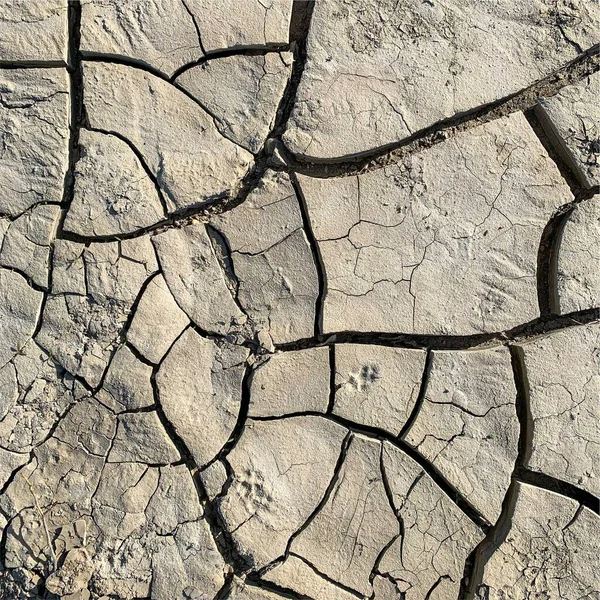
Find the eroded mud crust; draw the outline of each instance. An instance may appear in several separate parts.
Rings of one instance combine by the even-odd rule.
[[[0,600],[600,600],[598,557],[600,533],[600,5],[594,0],[477,1],[455,0],[0,0]]]

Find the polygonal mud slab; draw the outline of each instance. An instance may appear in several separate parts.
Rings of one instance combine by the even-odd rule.
[[[591,566],[597,553],[596,542],[599,533],[600,521],[598,515],[574,501],[551,492],[520,484],[511,531],[509,535],[492,556],[486,566],[478,593],[482,597],[492,600],[504,600],[507,596],[516,600],[525,600],[537,595],[568,600],[597,597],[600,586],[600,577],[596,569]]]
[[[2,145],[0,156],[0,214],[16,218],[28,209],[40,203],[60,203],[63,196],[63,186],[68,160],[69,95],[66,69],[13,69],[0,71],[0,125]]]
[[[518,449],[519,427],[515,402],[516,392],[512,379],[511,359],[508,350],[503,348],[489,350],[454,352],[434,352],[422,404],[414,422],[405,435],[406,441],[438,468],[441,472],[490,523],[495,522],[500,515],[504,498],[511,480]]]
[[[0,5],[0,61],[47,61],[66,62],[68,41],[67,0],[45,0],[41,2],[32,2],[28,0],[4,0]]]
[[[121,137],[126,143],[137,150],[138,158],[142,159],[164,195],[169,211],[181,209],[235,192],[242,178],[252,163],[252,155],[222,136],[209,113],[190,97],[162,79],[139,68],[102,62],[86,62],[84,69],[84,97],[86,113],[91,128]],[[124,166],[117,161],[119,168]]]
[[[598,425],[600,417],[600,328],[597,324],[555,333],[523,345],[522,349],[529,387],[531,416],[533,429],[532,451],[529,465],[532,469],[571,483],[595,495],[600,497],[600,480],[598,469],[600,458],[600,431]]]
[[[581,181],[583,185],[589,188],[600,185],[600,108],[598,100],[600,96],[600,73],[595,73],[577,85],[565,87],[556,96],[541,100],[536,109],[536,114],[548,132],[559,151],[568,162]]]
[[[308,61],[284,141],[292,152],[321,159],[348,156],[392,144],[439,121],[506,97],[548,75],[600,41],[600,7],[592,0],[571,3],[543,0],[534,4],[500,3],[490,0],[472,2],[461,0],[450,4],[417,0],[386,0],[368,3],[358,0],[349,0],[342,3],[328,1],[315,3],[308,43]]]
[[[409,155],[399,163],[353,177],[325,179],[299,177],[324,268],[327,285],[324,306],[323,328],[326,333],[345,330],[445,334],[468,334],[505,330],[538,316],[537,279],[538,250],[544,226],[557,208],[573,199],[561,175],[522,115],[514,114],[461,133],[426,150]]]
[[[600,227],[600,195],[596,195],[576,206],[565,222],[558,250],[557,269],[558,302],[561,313],[566,313],[600,306]]]

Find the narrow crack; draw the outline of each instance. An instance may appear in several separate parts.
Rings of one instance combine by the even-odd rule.
[[[280,102],[274,127],[269,137],[279,142],[290,118],[295,102],[299,85],[307,62],[307,41],[314,8],[315,0],[295,0],[292,4],[292,12],[290,20],[289,39],[291,44],[290,48],[293,52],[293,58],[292,72]]]
[[[179,77],[189,70],[195,67],[209,62],[213,60],[237,56],[265,56],[268,54],[286,52],[290,50],[290,44],[274,44],[270,46],[259,46],[255,45],[247,46],[237,46],[225,49],[207,52],[203,50],[204,56],[189,62],[179,67],[169,78],[170,82],[175,82]]]
[[[249,576],[246,580],[252,584],[250,587],[253,587],[266,590],[284,599],[297,600],[318,600],[318,599],[302,594],[296,593],[293,589],[284,587],[275,583],[267,581],[255,579]]]
[[[5,266],[0,264],[0,270],[13,272],[21,276],[25,280],[29,287],[30,287],[36,291],[41,292],[45,294],[48,290],[45,286],[41,286],[34,281],[33,278],[24,271],[16,267],[10,266]]]
[[[143,155],[135,145],[125,136],[116,131],[101,129],[102,128],[87,126],[87,130],[105,135],[114,137],[126,144],[135,155],[147,176],[153,184],[159,199],[164,214],[166,219],[169,212],[167,204],[162,190],[155,174],[152,172]]]
[[[231,572],[237,574],[244,574],[250,567],[248,561],[237,552],[235,545],[220,515],[209,498],[201,479],[199,467],[195,462],[190,451],[182,437],[178,433],[167,417],[161,404],[160,395],[156,378],[164,358],[159,364],[154,366],[151,377],[151,382],[157,414],[167,434],[177,449],[190,474],[197,492],[198,500],[204,511],[204,517],[210,529],[218,550],[225,563],[231,568]],[[172,343],[171,349],[183,333]],[[227,591],[230,588],[226,585],[223,590]],[[226,445],[221,452],[225,451]],[[169,354],[167,350],[165,357]],[[239,412],[243,412],[241,407]]]
[[[63,181],[63,193],[61,201],[61,211],[54,237],[49,243],[48,260],[48,286],[43,295],[38,318],[34,331],[31,337],[35,339],[41,329],[43,317],[47,300],[53,288],[53,261],[55,246],[55,239],[59,239],[64,226],[65,218],[73,200],[75,179],[74,174],[76,164],[80,157],[79,138],[79,131],[85,121],[85,115],[83,101],[83,78],[80,49],[81,25],[81,5],[79,0],[69,0],[67,9],[68,37],[67,69],[69,80],[69,131],[67,169]]]
[[[560,306],[558,288],[558,260],[562,237],[568,219],[576,209],[578,204],[591,198],[600,191],[597,187],[589,189],[581,185],[573,167],[557,147],[557,142],[551,140],[552,132],[548,131],[549,124],[542,124],[532,107],[524,112],[526,119],[550,158],[555,164],[565,181],[568,185],[574,198],[573,202],[558,208],[543,230],[538,251],[537,264],[537,289],[540,314],[544,316],[560,313]]]
[[[64,68],[68,66],[67,62],[60,60],[0,60],[0,70],[32,69],[47,69]]]
[[[560,315],[560,302],[558,288],[558,261],[563,233],[569,218],[576,208],[577,204],[573,203],[558,209],[548,222],[543,231],[541,236],[537,259],[537,289],[539,309],[542,316]]]
[[[400,439],[404,439],[414,424],[422,408],[424,401],[432,365],[432,352],[429,348],[427,352],[420,387],[416,401],[410,414],[405,424],[402,428],[398,436]]]
[[[85,53],[81,59],[85,62],[98,62],[106,64],[116,64],[143,71],[162,80],[183,94],[210,117],[216,130],[223,138],[247,153],[249,151],[238,143],[238,142],[224,134],[219,127],[220,119],[208,107],[185,88],[175,81],[172,81],[166,74],[152,66],[138,59],[122,56],[107,55],[94,53]]]
[[[335,398],[337,390],[336,379],[336,362],[335,345],[332,343],[329,347],[329,356],[328,354],[329,362],[330,375],[329,382],[329,396],[328,401],[327,414],[332,414],[335,406]]]
[[[242,314],[248,318],[248,322],[252,322],[252,320],[244,307],[239,300],[240,283],[235,271],[231,248],[227,239],[221,232],[212,225],[207,223],[205,226],[208,237],[211,244],[214,255],[222,270],[228,287],[234,302]]]
[[[235,447],[239,441],[244,431],[248,417],[249,410],[251,399],[251,394],[252,380],[254,373],[253,365],[247,364],[245,370],[242,380],[241,389],[241,402],[236,423],[230,437],[217,456],[210,464],[218,460],[225,460],[230,453]]]
[[[327,283],[326,272],[319,245],[313,231],[310,219],[307,203],[297,178],[293,172],[290,176],[290,180],[294,189],[299,205],[305,234],[309,244],[318,279],[318,286],[319,290],[315,304],[314,336],[319,336],[323,334],[323,321],[324,305],[327,292]]]
[[[187,12],[191,19],[195,30],[197,35],[198,45],[203,55],[207,55],[202,41],[201,31],[195,15],[190,9],[186,1],[187,0],[181,0],[183,6],[185,11]]]

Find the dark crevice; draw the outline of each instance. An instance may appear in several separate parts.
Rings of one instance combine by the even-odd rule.
[[[335,349],[335,345],[331,344],[329,347],[329,366],[330,370],[329,389],[329,394],[327,412],[328,414],[332,414],[335,406],[335,398],[337,390],[336,379],[336,370]]]
[[[233,588],[234,576],[233,572],[230,572],[225,575],[225,580],[224,584],[219,591],[212,600],[225,600],[231,597],[232,589]]]
[[[253,587],[266,590],[284,599],[297,600],[321,600],[302,594],[297,594],[294,590],[275,584],[275,583],[262,580],[258,580],[248,576],[246,580],[251,583],[247,586],[251,588]]]
[[[225,562],[235,575],[242,575],[251,569],[251,562],[241,554],[240,554],[234,541],[226,526],[222,517],[218,510],[210,500],[202,482],[198,471],[193,469],[193,463],[188,463],[188,468],[191,470],[193,479],[204,513],[204,518],[209,526],[213,538],[216,544],[218,550]]]
[[[532,107],[524,113],[528,122],[549,156],[553,161],[573,194],[574,201],[558,208],[547,224],[543,231],[538,251],[537,264],[537,289],[540,312],[542,316],[559,314],[560,308],[558,289],[558,258],[563,231],[570,216],[581,202],[587,200],[600,191],[596,188],[585,188],[578,179],[575,165],[569,159],[561,149],[555,134],[550,129],[551,123],[543,124],[539,118],[540,113]]]
[[[588,192],[579,182],[571,166],[565,158],[557,148],[556,144],[551,139],[548,131],[539,120],[538,111],[533,107],[524,112],[524,115],[537,137],[549,156],[555,164],[571,191],[575,199]]]
[[[143,355],[130,341],[126,339],[125,344],[124,344],[128,349],[136,358],[138,360],[144,364],[153,368],[157,364],[152,362]],[[125,336],[127,338],[126,333]]]
[[[429,590],[426,595],[424,599],[425,600],[430,600],[431,597],[437,587],[441,584],[443,580],[447,579],[451,579],[449,575],[443,575],[438,578],[438,579]]]
[[[304,195],[297,179],[296,175],[292,173],[290,176],[290,180],[294,189],[299,205],[303,223],[303,227],[312,255],[315,268],[317,274],[319,291],[315,303],[314,335],[319,336],[323,335],[323,315],[325,298],[327,293],[327,281],[325,268],[318,243],[312,229],[308,207]]]
[[[518,496],[518,483],[513,479],[510,484],[502,504],[500,517],[480,543],[474,549],[466,559],[464,573],[460,585],[458,600],[475,600],[477,591],[481,584],[485,566],[491,557],[504,541],[509,533],[512,526],[512,520]]]
[[[335,587],[348,593],[360,599],[363,599],[363,595],[360,594],[355,590],[334,579],[318,569],[315,565],[305,558],[293,552],[290,552],[290,556],[297,558],[316,574],[316,575],[324,580],[328,583]]]
[[[240,284],[235,271],[231,248],[226,236],[213,226],[207,223],[205,226],[207,235],[211,244],[214,255],[223,272],[225,281],[235,304],[242,314],[247,317],[248,323],[252,323],[252,319],[239,299],[239,292]]]
[[[80,243],[93,242],[100,243],[137,238],[152,233],[157,233],[171,227],[184,225],[193,218],[200,219],[227,212],[243,203],[262,178],[270,165],[273,144],[265,143],[259,153],[255,155],[254,165],[250,168],[233,194],[224,193],[207,200],[171,212],[167,218],[149,226],[124,234],[93,236],[83,236],[63,231],[59,237]],[[294,44],[294,59],[291,76],[279,104],[274,125],[268,138],[280,138],[291,113],[297,89],[305,63],[305,42],[299,41]],[[167,82],[183,93],[213,117],[187,90],[156,69],[138,60],[125,57],[85,53],[85,61],[121,64],[143,70]],[[236,54],[262,55],[272,51],[280,51],[285,48],[253,48],[232,48],[219,52],[209,53],[205,60]],[[292,21],[298,9],[295,5],[301,5],[301,2],[294,2]],[[307,2],[308,15],[312,14],[312,2]],[[308,21],[303,32],[308,32]]]
[[[186,1],[187,0],[181,0],[183,6],[185,11],[187,12],[191,19],[195,30],[197,35],[198,45],[203,55],[207,55],[202,41],[201,31],[195,15],[190,9]]]
[[[162,80],[183,94],[209,116],[212,121],[216,131],[226,140],[233,144],[245,152],[249,151],[238,143],[238,142],[224,134],[220,127],[221,121],[219,117],[201,101],[184,87],[175,81],[173,81],[163,72],[143,61],[139,59],[123,56],[98,54],[86,52],[83,56],[83,62],[98,62],[108,64],[116,64],[143,71]]]
[[[517,468],[515,475],[516,479],[521,482],[550,491],[571,499],[586,507],[596,514],[600,516],[600,498],[591,493],[580,488],[570,483],[548,475],[525,468]]]
[[[264,174],[265,169],[264,164],[259,165],[256,161],[254,166],[243,178],[236,194],[232,196],[226,193],[219,194],[210,199],[172,211],[168,217],[151,225],[126,233],[89,236],[82,235],[67,231],[62,232],[60,238],[79,243],[109,243],[114,241],[135,239],[150,234],[157,234],[174,227],[182,227],[190,223],[194,220],[202,220],[228,211],[243,203]]]
[[[468,335],[442,335],[349,331],[333,332],[276,345],[276,351],[292,351],[329,345],[347,343],[377,345],[392,347],[415,349],[450,350],[460,350],[495,346],[513,341],[517,342],[522,341],[547,333],[572,327],[594,323],[600,321],[600,308],[592,308],[561,315],[551,315],[537,318],[526,323],[518,325],[506,331]]]
[[[44,69],[64,68],[68,66],[67,62],[60,60],[50,60],[46,61],[42,60],[0,60],[0,70],[23,69],[39,69],[46,68]]]
[[[270,137],[275,139],[280,140],[289,120],[296,99],[297,91],[307,62],[307,40],[314,7],[314,0],[295,0],[292,4],[292,10],[289,33],[293,58],[292,72],[278,108],[276,122]]]
[[[305,42],[307,38],[310,26],[312,15],[314,8],[314,0],[294,0],[290,19],[289,32],[289,39],[290,43],[297,42]]]
[[[68,38],[67,61],[67,69],[69,80],[69,138],[68,143],[67,166],[63,181],[63,192],[61,202],[61,211],[56,229],[55,238],[60,239],[67,213],[73,200],[75,179],[74,177],[75,167],[80,155],[79,142],[79,130],[85,122],[85,113],[83,103],[83,79],[80,49],[81,7],[79,0],[69,0],[67,10]],[[41,329],[43,316],[48,297],[53,287],[53,264],[55,244],[55,240],[51,240],[49,244],[48,263],[48,290],[43,296],[35,329],[31,337],[35,339]],[[89,389],[86,381],[85,387]]]
[[[33,278],[22,270],[16,267],[1,265],[0,263],[0,271],[10,271],[15,273],[21,276],[26,281],[29,286],[36,291],[43,293],[47,291],[46,287],[42,286],[34,282]]]
[[[371,586],[380,568],[380,565],[385,555],[391,546],[395,543],[397,539],[404,537],[404,522],[399,510],[396,506],[393,498],[393,494],[385,466],[384,461],[384,444],[382,443],[380,447],[380,470],[382,482],[389,506],[398,521],[398,531],[382,549],[375,560],[369,579]]]
[[[569,218],[576,208],[577,204],[573,203],[560,208],[549,220],[542,233],[538,250],[537,263],[537,290],[539,309],[542,316],[558,315],[560,311],[560,302],[558,290],[558,259],[563,232]]]
[[[398,436],[400,439],[404,439],[414,424],[421,410],[424,401],[432,363],[432,351],[428,349],[425,359],[424,369],[423,371],[420,388],[418,394],[415,404],[405,424],[402,428]]]
[[[388,551],[392,546],[399,538],[403,536],[404,532],[402,530],[403,525],[401,519],[399,519],[399,525],[401,529],[400,533],[395,535],[387,542],[379,553],[375,560],[374,565],[369,577],[369,581],[372,586],[376,576],[378,575],[380,566],[383,559]]]
[[[252,420],[261,421],[279,420],[299,416],[316,416],[333,421],[351,431],[379,441],[386,441],[403,452],[416,462],[433,480],[438,486],[467,517],[486,534],[490,528],[490,524],[460,492],[437,468],[421,455],[418,451],[403,440],[382,429],[354,422],[334,414],[326,415],[313,411],[304,411],[297,413],[291,413],[283,416],[263,417],[253,417]]]
[[[489,531],[485,538],[475,547],[466,560],[458,598],[462,600],[474,600],[482,581],[485,566],[491,557],[506,539],[510,531],[519,491],[519,487],[515,473],[527,466],[532,450],[533,422],[530,409],[530,390],[522,348],[515,346],[509,346],[513,375],[516,391],[516,412],[520,427],[517,456],[510,484],[502,504],[499,518]]]
[[[265,46],[260,45],[238,46],[231,47],[224,49],[207,52],[205,52],[203,48],[204,56],[183,65],[178,68],[169,78],[171,82],[175,82],[175,80],[189,70],[195,67],[209,62],[215,60],[236,56],[264,56],[268,54],[284,52],[291,50],[289,44],[273,44]]]
[[[515,112],[523,111],[535,105],[539,97],[554,95],[564,87],[580,80],[595,72],[600,66],[600,45],[597,44],[587,50],[568,64],[524,89],[474,109],[457,114],[418,131],[400,141],[352,155],[328,159],[321,159],[292,154],[284,148],[282,149],[287,165],[296,172],[320,178],[353,175],[378,168],[397,161],[406,155],[425,149],[450,137],[461,131]]]
[[[593,192],[593,188],[588,187],[586,175],[566,145],[566,141],[561,135],[552,121],[538,102],[536,106],[526,111],[525,115],[530,125],[547,152],[554,162],[569,186],[577,201],[587,197]]]
[[[81,5],[79,0],[68,0],[68,25],[69,35],[67,67],[70,83],[70,104],[68,158],[68,169],[65,175],[62,205],[65,210],[69,208],[73,198],[74,188],[74,174],[75,166],[80,157],[79,138],[79,130],[85,123],[85,113],[83,101],[84,93],[83,76],[80,47],[81,29]],[[62,230],[63,218],[59,224],[58,231]]]
[[[251,398],[251,389],[254,370],[252,366],[247,363],[243,376],[241,386],[241,402],[236,423],[230,437],[217,456],[211,463],[217,460],[224,460],[236,446],[243,433],[248,417]]]
[[[4,563],[6,556],[6,550],[8,539],[8,533],[13,521],[19,515],[16,515],[9,520],[8,515],[4,515],[7,521],[1,533],[0,538],[0,569],[4,570],[6,568]],[[5,511],[1,511],[2,513]]]
[[[93,393],[95,394],[103,388],[105,380],[113,359],[116,353],[121,346],[125,345],[127,338],[127,333],[135,316],[137,309],[146,290],[154,278],[159,275],[159,271],[157,271],[148,276],[141,286],[134,301],[131,306],[125,322],[119,333],[118,338],[110,354],[109,359],[97,386],[93,388]]]
[[[526,467],[529,463],[533,446],[533,420],[530,405],[530,386],[525,363],[523,350],[521,347],[510,345],[509,349],[511,357],[511,363],[515,385],[517,391],[516,398],[516,411],[520,429],[516,467]]]
[[[385,450],[383,442],[380,446],[380,469],[381,473],[382,481],[388,502],[389,506],[396,517],[399,521],[400,529],[399,533],[402,535],[403,534],[402,527],[402,523],[400,518],[400,514],[396,506],[393,498],[393,494],[385,466],[384,461],[384,452]]]

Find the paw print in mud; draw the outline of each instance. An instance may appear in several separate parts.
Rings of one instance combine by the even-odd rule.
[[[236,494],[240,497],[245,509],[249,515],[255,514],[259,508],[268,510],[273,498],[265,488],[265,482],[263,476],[258,472],[251,470],[247,470],[236,478],[232,486],[231,494]]]
[[[348,377],[348,383],[359,391],[365,391],[369,386],[374,384],[380,377],[378,365],[364,365],[357,374],[350,374]]]

